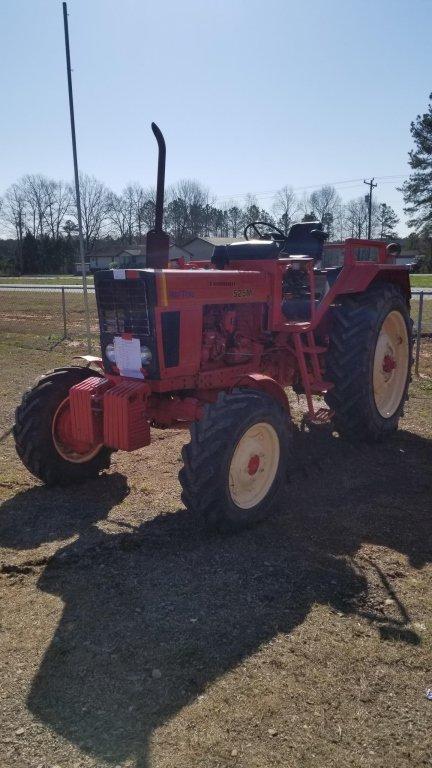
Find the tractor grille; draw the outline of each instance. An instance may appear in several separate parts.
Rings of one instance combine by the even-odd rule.
[[[114,279],[113,270],[95,272],[95,288],[99,318],[101,347],[105,370],[109,372],[116,372],[107,356],[106,351],[107,346],[113,344],[114,337],[127,333],[140,340],[142,345],[148,347],[152,354],[152,361],[146,370],[148,378],[157,378],[159,374],[155,334],[154,311],[156,300],[156,290],[154,274],[144,271],[137,270],[138,277],[119,279]]]
[[[152,332],[147,293],[147,287],[145,281],[140,279],[124,280],[107,279],[98,283],[97,297],[99,312],[100,330],[102,334],[117,335],[124,333],[131,333],[139,338],[151,336]]]

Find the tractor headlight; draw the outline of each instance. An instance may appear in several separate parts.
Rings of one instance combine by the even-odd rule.
[[[140,357],[142,366],[146,366],[150,364],[152,360],[152,353],[150,349],[146,346],[140,346]],[[107,358],[111,363],[115,364],[117,363],[116,358],[114,344],[108,344],[105,349],[105,354]]]
[[[152,360],[152,354],[151,350],[147,347],[146,346],[142,346],[140,347],[141,357],[141,362],[143,366],[146,366],[150,364]]]
[[[111,363],[115,363],[116,361],[115,356],[114,345],[112,344],[108,344],[105,350],[105,354],[107,358]]]

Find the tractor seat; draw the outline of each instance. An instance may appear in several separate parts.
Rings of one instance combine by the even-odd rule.
[[[322,223],[317,220],[312,222],[302,222],[295,224],[291,227],[287,238],[283,243],[283,250],[281,255],[287,256],[300,255],[305,254],[317,261],[322,258],[324,242],[328,236],[324,231]]]
[[[217,269],[224,269],[231,261],[264,260],[276,260],[280,254],[281,244],[279,241],[269,240],[246,240],[243,242],[237,242],[226,245],[218,245],[214,247],[213,255],[211,261]]]

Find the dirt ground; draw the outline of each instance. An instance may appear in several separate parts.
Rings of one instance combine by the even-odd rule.
[[[331,435],[295,434],[295,457],[282,508],[266,524],[233,537],[207,536],[180,504],[177,475],[185,432],[156,432],[152,446],[130,455],[116,454],[110,471],[100,479],[68,491],[44,489],[26,472],[15,456],[11,437],[0,443],[0,767],[81,768],[132,766],[139,768],[207,768],[412,767],[432,765],[432,703],[424,693],[432,684],[432,344],[424,343],[421,378],[412,384],[410,400],[397,437],[383,445],[354,447]],[[42,371],[71,359],[76,350],[63,345],[48,353],[0,343],[0,433],[9,427],[20,392]]]

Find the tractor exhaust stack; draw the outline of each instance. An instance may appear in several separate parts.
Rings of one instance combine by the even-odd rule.
[[[151,127],[158,144],[158,164],[156,193],[155,214],[155,227],[147,233],[146,250],[146,265],[151,268],[158,269],[167,268],[169,263],[169,235],[163,231],[164,187],[165,181],[166,144],[162,132],[156,124],[152,122]]]

